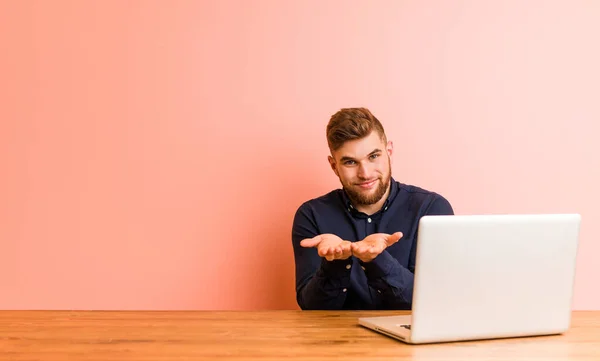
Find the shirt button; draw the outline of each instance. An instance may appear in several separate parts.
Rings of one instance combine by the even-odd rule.
[[[364,266],[361,266],[362,270],[366,270]]]
[[[345,293],[346,291],[347,293],[347,289],[345,287],[342,291]]]
[[[371,218],[369,218],[367,219],[368,223],[371,223],[372,222]]]
[[[349,265],[346,265],[346,269],[351,269],[351,264],[347,264]]]
[[[381,293],[381,290],[377,290],[378,293]]]
[[[388,209],[387,205],[384,209],[384,211]]]

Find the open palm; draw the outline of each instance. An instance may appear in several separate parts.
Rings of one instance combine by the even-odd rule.
[[[300,244],[303,247],[316,247],[318,251],[319,256],[325,258],[329,261],[336,260],[343,260],[348,258],[352,255],[351,246],[351,242],[342,240],[341,238],[333,234],[322,234],[314,237],[302,240]]]
[[[351,247],[353,255],[364,262],[370,262],[380,254],[388,247],[397,242],[403,235],[400,231],[393,234],[379,233],[370,235],[361,241],[352,243]]]

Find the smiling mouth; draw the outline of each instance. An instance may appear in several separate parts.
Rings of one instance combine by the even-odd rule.
[[[377,180],[378,179],[374,179],[374,180],[362,183],[360,183],[357,185],[363,188],[368,188],[375,184],[375,183]]]

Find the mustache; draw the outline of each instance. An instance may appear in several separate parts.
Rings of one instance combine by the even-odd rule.
[[[359,180],[360,181],[353,184],[357,185],[364,184],[364,183],[368,183],[378,180],[380,180],[380,178],[375,178],[371,179]]]

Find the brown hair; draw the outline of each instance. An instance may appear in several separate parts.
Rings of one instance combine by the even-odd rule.
[[[339,149],[346,141],[360,139],[369,135],[373,130],[377,131],[384,142],[387,143],[383,126],[377,118],[366,108],[343,108],[331,116],[330,120],[327,126],[326,132],[328,144],[331,151]]]

